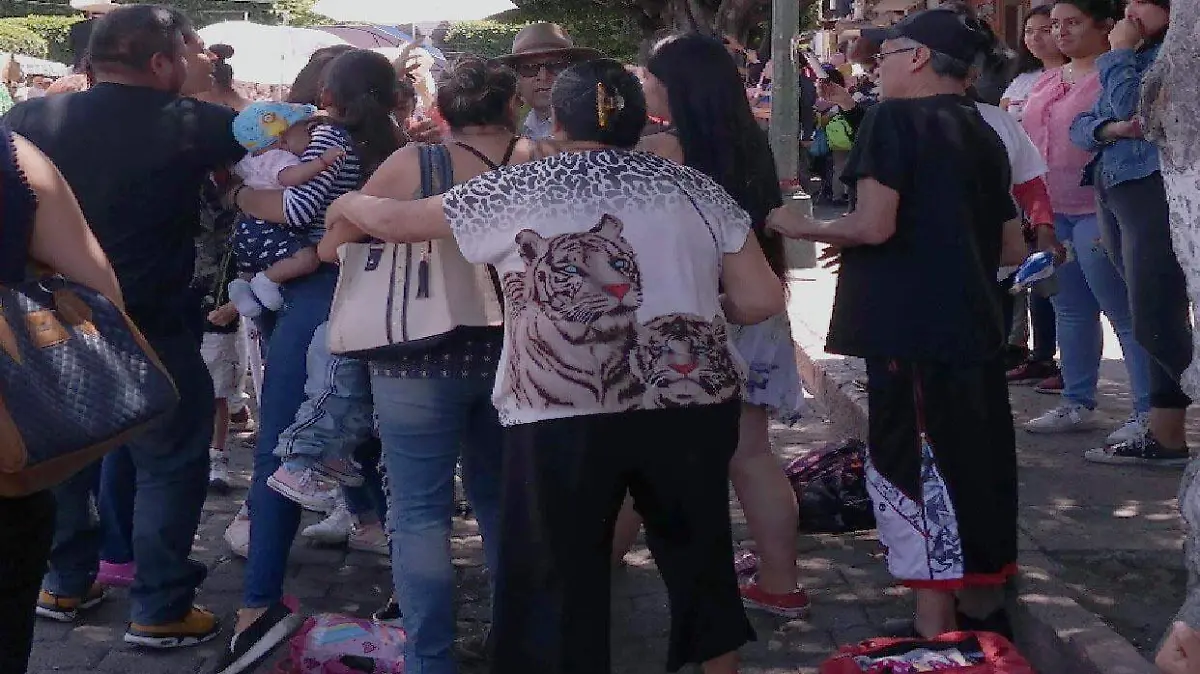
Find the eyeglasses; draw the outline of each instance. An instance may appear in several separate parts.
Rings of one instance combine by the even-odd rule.
[[[883,52],[879,52],[874,55],[875,61],[880,61],[889,56],[901,53],[916,51],[919,47],[909,47]]]
[[[544,68],[549,75],[556,76],[568,68],[569,64],[562,61],[555,62],[547,62],[525,63],[518,64],[515,68],[518,74],[524,77],[537,77]]]

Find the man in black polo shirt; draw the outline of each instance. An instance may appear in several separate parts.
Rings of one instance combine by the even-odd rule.
[[[190,63],[203,63],[203,45],[185,16],[175,10],[155,5],[135,5],[114,10],[95,24],[89,50],[97,84],[85,92],[34,100],[16,107],[5,117],[10,126],[45,152],[62,171],[117,273],[130,313],[174,379],[181,397],[177,409],[119,452],[127,452],[138,477],[131,539],[138,574],[131,590],[131,619],[125,642],[159,648],[195,645],[216,636],[219,626],[213,614],[193,607],[194,591],[206,575],[204,566],[188,559],[205,497],[214,406],[211,380],[199,352],[199,304],[189,287],[193,270],[201,184],[210,171],[237,161],[245,152],[231,136],[232,110],[179,97]],[[103,599],[103,591],[93,585],[98,569],[100,534],[92,513],[91,494],[100,468],[95,465],[55,490],[59,508],[54,545],[37,612],[44,617],[68,622]]]
[[[977,22],[950,10],[934,9],[912,15],[886,31],[863,36],[881,45],[878,57],[884,100],[867,112],[842,178],[858,193],[853,213],[833,222],[817,222],[787,207],[772,214],[768,226],[786,235],[841,246],[841,267],[827,347],[829,351],[866,358],[869,396],[869,459],[867,479],[891,573],[916,591],[916,632],[927,637],[960,628],[1004,630],[998,590],[1015,570],[1017,489],[1014,433],[1002,358],[1004,335],[994,279],[1000,264],[1018,263],[1023,255],[1007,155],[1001,141],[965,95],[968,79],[991,43]],[[956,591],[961,602],[956,616]]]

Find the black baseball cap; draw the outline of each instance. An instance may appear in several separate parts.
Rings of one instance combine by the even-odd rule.
[[[906,38],[920,43],[931,49],[971,65],[979,55],[991,48],[990,37],[970,19],[961,13],[950,8],[936,8],[921,11],[910,15],[888,28],[862,29],[861,35],[863,39],[878,45],[887,40]]]

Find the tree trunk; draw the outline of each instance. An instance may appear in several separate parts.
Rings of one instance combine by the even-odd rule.
[[[1172,237],[1176,255],[1187,277],[1188,292],[1193,305],[1200,307],[1200,79],[1194,75],[1200,60],[1200,43],[1194,39],[1200,29],[1200,0],[1174,0],[1171,4],[1171,26],[1156,62],[1145,78],[1142,93],[1142,108],[1147,134],[1161,149],[1162,169],[1170,210]],[[1185,564],[1189,575],[1187,596],[1176,617],[1195,627],[1200,626],[1200,461],[1200,457],[1191,462],[1183,476],[1178,501],[1186,532],[1184,544]],[[1194,333],[1193,362],[1184,374],[1183,387],[1193,399],[1200,400],[1200,329]]]

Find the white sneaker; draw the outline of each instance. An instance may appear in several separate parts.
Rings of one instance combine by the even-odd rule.
[[[343,504],[339,504],[325,519],[302,530],[301,535],[317,543],[325,545],[338,545],[345,544],[350,537],[354,524],[353,517],[347,507]]]
[[[1144,412],[1142,413],[1135,413],[1128,418],[1121,427],[1111,433],[1106,439],[1106,445],[1115,445],[1123,443],[1132,442],[1145,436],[1149,429],[1149,414]]]
[[[219,491],[226,490],[230,487],[229,456],[227,451],[214,449],[210,451],[210,461],[209,488]]]
[[[390,550],[387,537],[380,523],[364,526],[355,526],[349,537],[348,545],[351,550],[372,553],[384,556],[390,556]]]
[[[1031,420],[1024,425],[1024,429],[1029,433],[1048,434],[1079,432],[1091,430],[1094,416],[1094,411],[1080,405],[1072,403],[1066,403],[1055,408],[1038,417]]]
[[[243,558],[247,558],[250,539],[250,522],[248,506],[244,503],[224,534],[224,538],[234,554]]]
[[[264,273],[259,272],[249,282],[254,294],[263,307],[272,311],[277,311],[283,307],[284,301],[279,284],[266,277]]]

